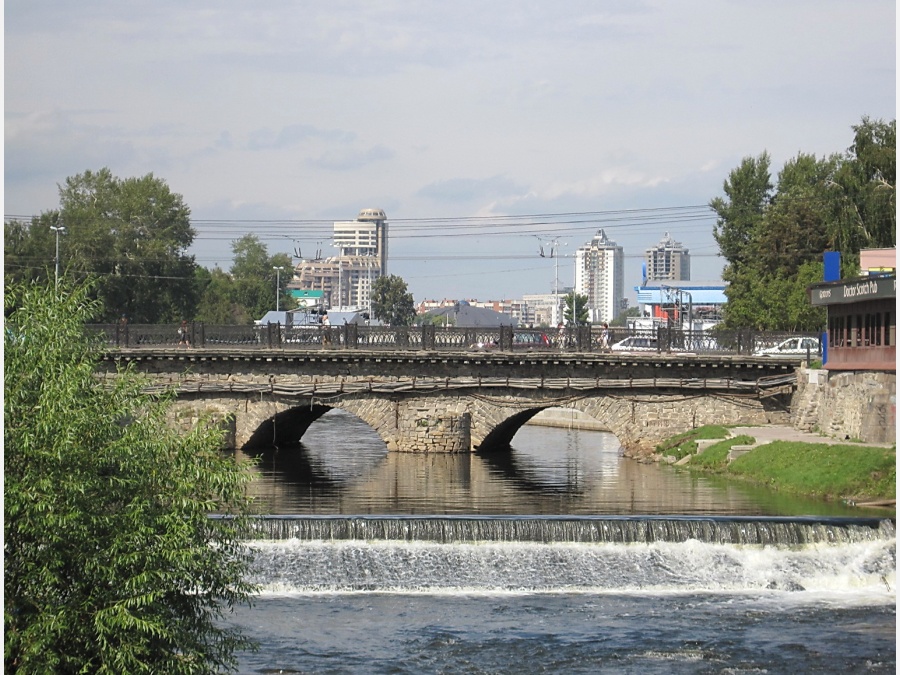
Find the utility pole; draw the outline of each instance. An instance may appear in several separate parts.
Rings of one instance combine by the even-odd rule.
[[[549,256],[555,259],[555,279],[554,286],[555,312],[558,323],[562,323],[563,318],[560,304],[559,287],[559,240],[556,238],[551,241],[543,242],[550,246],[550,251]],[[546,257],[542,244],[539,251],[540,257]]]
[[[66,234],[66,228],[62,225],[57,226],[50,226],[50,229],[55,232],[56,236],[55,261],[55,289],[58,289],[59,269],[60,258],[59,253],[59,237],[60,233]]]
[[[282,266],[274,266],[273,268],[276,272],[276,312],[280,310],[280,272],[285,268]]]

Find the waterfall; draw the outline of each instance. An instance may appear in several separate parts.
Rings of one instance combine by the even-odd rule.
[[[694,540],[706,543],[742,545],[776,545],[837,544],[888,539],[896,536],[893,520],[872,518],[793,517],[712,517],[636,516],[604,517],[452,516],[262,516],[254,519],[252,526],[255,540],[428,542],[441,544],[486,542],[583,543],[678,543]]]

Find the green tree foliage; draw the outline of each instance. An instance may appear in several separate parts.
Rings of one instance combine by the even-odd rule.
[[[820,158],[802,153],[785,163],[773,186],[768,153],[745,158],[724,183],[725,198],[717,197],[709,203],[718,216],[713,234],[727,263],[722,277],[728,282],[725,323],[728,328],[749,327],[783,330],[819,330],[824,322],[824,312],[810,307],[805,287],[822,279],[822,253],[832,249],[841,252],[846,275],[858,269],[858,253],[862,247],[892,247],[896,245],[894,194],[896,179],[895,122],[887,123],[865,119],[854,128],[855,140],[846,154]]]
[[[641,311],[639,307],[629,307],[617,315],[613,320],[609,322],[609,326],[615,326],[619,327],[627,325],[627,319],[641,316]]]
[[[280,294],[278,305],[282,310],[295,308],[296,303],[286,291],[286,287],[292,276],[293,268],[290,256],[284,253],[269,256],[267,248],[255,235],[249,234],[233,242],[232,247],[234,258],[230,274],[217,267],[210,271],[200,269],[195,276],[195,282],[199,290],[200,298],[195,319],[208,324],[223,324],[246,325],[258,320],[276,307],[275,296],[277,280]],[[282,267],[281,272],[276,272],[275,267]]]
[[[234,256],[231,272],[232,282],[231,298],[235,308],[235,315],[244,315],[247,319],[236,323],[250,323],[263,317],[267,312],[275,309],[276,280],[280,282],[279,292],[280,296],[278,304],[281,309],[294,308],[284,290],[293,270],[292,259],[286,254],[280,253],[270,257],[266,246],[254,234],[248,234],[232,243],[232,249]],[[283,272],[276,272],[275,267],[283,267]]]
[[[745,157],[740,166],[731,172],[723,187],[728,200],[717,197],[711,201],[710,206],[716,212],[718,219],[714,228],[714,236],[723,255],[730,265],[739,265],[750,258],[749,244],[771,199],[772,184],[769,170],[770,160],[768,154],[764,152],[757,158]]]
[[[564,320],[567,325],[587,325],[589,321],[588,297],[586,295],[578,294],[573,291],[566,295],[563,299],[563,304],[564,310],[563,314]]]
[[[852,265],[858,262],[858,251],[863,248],[896,247],[896,119],[888,123],[864,117],[859,125],[853,126],[854,140],[843,162],[827,185],[826,196],[830,205],[828,231],[832,249],[841,251]]]
[[[414,300],[412,294],[408,292],[406,283],[399,277],[393,275],[379,277],[373,284],[371,297],[373,317],[394,326],[411,326],[416,316]]]
[[[192,282],[196,263],[186,252],[194,237],[189,211],[181,196],[170,191],[166,183],[150,174],[138,178],[118,179],[105,168],[96,172],[88,171],[67,179],[59,191],[60,209],[32,219],[30,225],[6,226],[5,245],[6,280],[39,279],[52,276],[55,253],[55,234],[49,230],[51,225],[63,225],[67,232],[60,237],[61,272],[74,279],[98,278],[95,291],[103,306],[100,321],[113,321],[122,315],[137,323],[175,322],[193,315],[198,297]]]
[[[254,589],[245,580],[249,555],[241,542],[247,536],[247,471],[219,451],[223,433],[208,421],[187,432],[175,430],[167,421],[168,399],[142,393],[142,380],[129,370],[103,382],[96,377],[99,352],[84,334],[84,326],[100,309],[91,287],[62,284],[57,295],[50,289],[27,283],[6,288],[4,451],[5,563],[4,589],[5,663],[7,672],[206,673],[234,666],[234,653],[249,646],[243,636],[221,623],[225,609],[248,602]],[[230,513],[234,519],[210,521],[210,512]]]

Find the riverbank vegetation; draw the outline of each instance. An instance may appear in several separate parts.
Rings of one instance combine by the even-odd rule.
[[[711,425],[678,435],[659,445],[656,451],[678,458],[692,455],[687,466],[690,470],[714,473],[725,477],[739,479],[788,493],[832,500],[839,499],[856,502],[893,500],[896,496],[896,448],[884,448],[851,443],[836,444],[777,441],[758,446],[730,461],[728,455],[733,445],[752,445],[756,440],[748,436],[728,437],[728,429]],[[696,455],[697,440],[722,438],[720,442],[711,444]]]
[[[75,673],[212,673],[235,665],[235,652],[253,646],[238,632],[221,623],[226,608],[247,603],[255,589],[245,581],[249,560],[243,542],[249,531],[248,471],[220,452],[223,434],[214,424],[199,423],[190,433],[167,424],[168,400],[143,393],[143,380],[127,370],[110,382],[96,378],[100,352],[84,332],[84,324],[99,311],[94,289],[60,284],[58,292],[51,286],[15,285],[5,288],[4,531],[4,656],[6,672]],[[234,518],[212,522],[209,512],[230,513]]]

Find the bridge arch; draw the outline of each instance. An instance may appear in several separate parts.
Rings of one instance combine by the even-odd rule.
[[[357,416],[377,433],[390,452],[465,453],[507,447],[517,431],[539,412],[555,406],[581,411],[615,435],[630,454],[645,454],[666,438],[705,424],[770,424],[773,400],[705,391],[689,392],[676,390],[634,391],[589,391],[495,388],[488,391],[484,389],[394,393],[386,392],[358,392],[320,397],[303,397],[261,393],[245,394],[219,392],[198,396],[191,393],[180,394],[175,404],[178,420],[187,426],[205,416],[231,420],[234,448],[298,442],[312,423],[332,408],[342,409]]]

